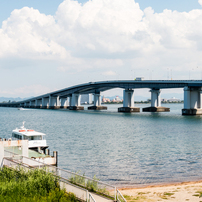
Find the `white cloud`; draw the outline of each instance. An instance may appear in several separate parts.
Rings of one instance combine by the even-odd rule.
[[[113,71],[108,71],[101,73],[106,76],[113,76],[117,74]]]
[[[21,57],[38,58],[45,58],[48,56],[56,56],[61,58],[65,57],[66,53],[66,49],[55,42],[54,37],[59,34],[59,28],[56,24],[53,16],[48,16],[39,13],[39,11],[32,8],[25,7],[19,10],[14,10],[11,15],[7,20],[3,22],[2,28],[0,31],[0,46],[5,48],[0,50],[0,55],[1,57],[13,55]]]
[[[173,74],[176,79],[181,79],[186,78],[190,69],[197,66],[202,67],[202,59],[201,55],[202,47],[202,9],[193,10],[189,12],[178,12],[165,9],[162,13],[155,13],[153,9],[149,7],[142,11],[137,3],[133,0],[90,0],[84,4],[80,4],[76,1],[70,0],[64,0],[59,6],[55,16],[47,15],[41,13],[35,9],[26,7],[13,11],[8,19],[3,22],[0,31],[0,57],[1,61],[15,60],[12,58],[18,58],[18,69],[21,65],[20,61],[27,60],[34,61],[38,70],[42,67],[39,65],[43,60],[43,64],[48,70],[40,73],[45,75],[50,67],[50,60],[54,65],[57,73],[66,73],[77,74],[89,70],[93,78],[99,78],[98,74],[113,76],[115,72],[122,78],[126,79],[131,77],[131,71],[136,71],[137,76],[142,76],[149,75],[148,71],[153,71],[153,78],[166,79],[167,69],[173,70]],[[194,72],[195,76],[198,76],[198,72]],[[202,0],[197,1],[202,5]],[[3,63],[0,67],[7,64]],[[84,82],[86,78],[82,78]],[[65,78],[64,82],[66,86]]]
[[[198,0],[199,4],[202,5],[202,0]]]

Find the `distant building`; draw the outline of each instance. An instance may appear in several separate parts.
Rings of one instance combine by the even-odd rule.
[[[177,98],[173,97],[169,99],[161,99],[162,102],[181,102],[181,100]]]
[[[165,98],[161,99],[162,102],[167,102],[167,99],[163,99]]]
[[[109,98],[105,98],[103,95],[102,102],[103,103],[110,102],[110,99]]]
[[[92,104],[92,94],[84,94],[82,95],[81,96],[81,104]]]
[[[111,101],[114,102],[122,102],[122,100],[117,96]]]
[[[173,97],[167,100],[169,102],[180,102],[181,100],[177,98]]]

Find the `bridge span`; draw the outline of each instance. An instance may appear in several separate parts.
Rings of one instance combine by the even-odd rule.
[[[115,88],[123,88],[123,106],[118,109],[119,112],[140,112],[140,109],[134,106],[134,95],[135,97],[134,89],[149,88],[151,93],[151,107],[143,108],[142,112],[167,112],[171,109],[161,106],[161,101],[160,97],[161,89],[180,88],[184,88],[184,107],[182,110],[182,115],[202,115],[202,80],[116,80],[112,81],[107,81],[91,82],[77,85],[66,88],[39,96],[28,99],[22,101],[9,103],[0,103],[0,107],[14,107],[35,108],[50,109],[67,108],[70,110],[82,110],[85,108],[80,105],[80,96],[83,94],[90,94],[90,93],[94,95],[94,105],[88,108],[90,110],[103,110],[108,108],[105,106],[101,105],[101,92]]]

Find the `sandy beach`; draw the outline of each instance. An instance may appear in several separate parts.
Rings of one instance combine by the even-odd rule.
[[[128,202],[150,202],[165,201],[186,202],[188,201],[193,202],[202,202],[202,196],[200,199],[199,197],[202,192],[202,181],[198,181],[196,182],[187,182],[174,184],[164,185],[154,186],[150,186],[142,188],[124,188],[120,189],[121,192],[124,196]]]

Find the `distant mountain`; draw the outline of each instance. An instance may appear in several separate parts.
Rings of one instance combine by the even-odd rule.
[[[3,101],[8,102],[10,99],[11,103],[13,101],[17,101],[15,102],[25,100],[30,98],[32,97],[27,98],[23,98],[17,97],[18,98],[8,97],[0,97],[0,102],[5,102]]]

